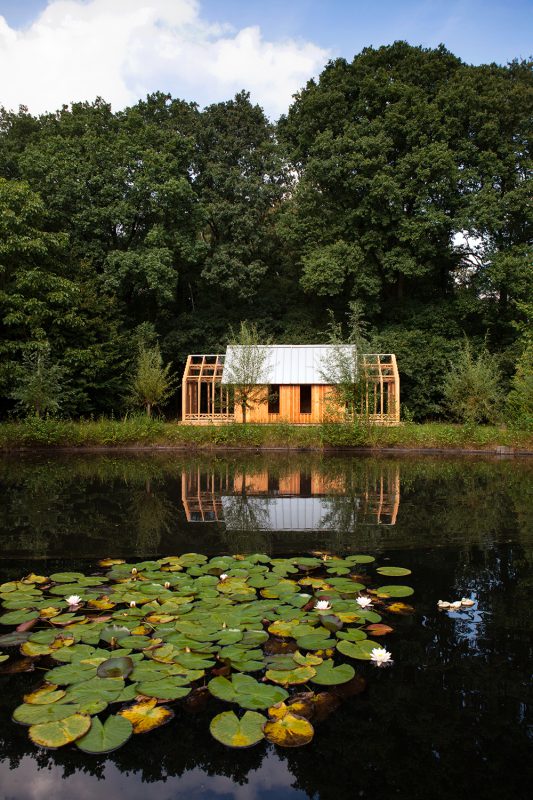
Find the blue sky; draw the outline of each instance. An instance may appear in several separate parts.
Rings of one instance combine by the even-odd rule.
[[[441,43],[468,63],[506,63],[514,58],[528,58],[533,52],[533,0],[373,0],[163,0],[0,0],[0,57],[0,74],[9,78],[0,83],[0,103],[14,109],[22,102],[35,113],[57,108],[64,103],[104,96],[116,109],[133,103],[150,91],[161,90],[202,105],[227,99],[244,87],[273,119],[285,112],[294,93],[321,70],[329,59],[341,56],[351,60],[364,46],[378,46],[402,39],[431,48]]]
[[[237,28],[258,24],[267,39],[300,38],[313,41],[337,55],[350,58],[366,45],[378,46],[399,39],[426,46],[434,46],[442,42],[453,52],[467,62],[476,64],[490,62],[505,63],[515,58],[527,58],[533,54],[533,0],[407,0],[264,0],[201,0],[200,5],[205,17],[215,22],[226,22]],[[17,28],[30,24],[47,4],[48,0],[0,0],[0,12],[11,26]]]

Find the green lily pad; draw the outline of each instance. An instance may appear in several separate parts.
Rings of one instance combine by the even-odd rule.
[[[335,647],[336,642],[329,637],[329,631],[324,629],[326,636],[319,634],[318,632],[304,636],[298,637],[296,641],[298,647],[307,650],[317,650],[326,649],[331,647]]]
[[[392,585],[387,585],[376,588],[378,594],[396,598],[401,597],[406,597],[414,594],[414,590],[411,587],[399,585],[398,586]]]
[[[406,568],[387,566],[376,568],[376,570],[379,574],[390,577],[396,577],[405,576],[411,574],[411,570]]]
[[[352,642],[344,640],[340,641],[337,646],[337,650],[341,653],[351,658],[362,660],[370,660],[371,651],[375,648],[379,648],[381,646],[373,640],[366,639],[358,642]]]
[[[19,724],[31,726],[31,725],[57,721],[76,713],[78,709],[77,705],[56,703],[44,705],[39,705],[24,703],[15,709],[12,716],[13,720]]]
[[[271,686],[259,682],[247,675],[237,674],[232,676],[231,681],[223,677],[215,677],[208,684],[208,689],[213,696],[226,701],[236,703],[241,707],[247,709],[264,709],[287,698],[289,693],[278,686]]]
[[[351,665],[347,664],[342,664],[335,666],[332,659],[327,659],[321,664],[315,667],[316,672],[315,676],[311,678],[311,682],[321,685],[336,685],[346,683],[352,679],[355,675],[355,671]]]
[[[224,745],[235,748],[243,748],[252,746],[264,739],[263,727],[268,720],[263,715],[253,711],[246,711],[242,718],[238,718],[233,711],[228,711],[220,714],[213,718],[210,725],[210,732],[215,739]]]
[[[29,621],[39,617],[39,612],[31,610],[18,610],[14,611],[10,611],[0,616],[0,624],[7,625],[18,625]]]
[[[124,717],[116,715],[111,716],[103,723],[98,719],[94,719],[89,730],[86,734],[76,741],[76,746],[85,753],[98,754],[108,753],[118,749],[129,739],[133,731],[133,727],[130,721]]]
[[[143,695],[163,700],[176,700],[187,696],[191,692],[191,687],[184,687],[179,680],[175,680],[170,677],[167,677],[160,680],[141,682],[137,684],[137,693]]]

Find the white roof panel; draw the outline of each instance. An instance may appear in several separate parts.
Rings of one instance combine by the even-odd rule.
[[[327,359],[332,354],[333,345],[261,345],[257,348],[267,351],[261,378],[257,384],[306,384],[323,385],[327,383],[321,374]],[[228,346],[226,351],[222,383],[232,383],[231,373],[232,365],[237,353],[244,346]]]

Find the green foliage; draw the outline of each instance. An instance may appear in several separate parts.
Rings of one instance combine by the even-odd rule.
[[[470,342],[466,339],[463,346],[455,360],[450,366],[450,370],[445,379],[443,390],[445,401],[452,416],[459,421],[468,424],[475,424],[493,422],[498,418],[502,402],[500,382],[500,374],[494,357],[490,355],[486,349],[481,350],[477,356],[473,354]]]
[[[62,413],[81,416],[123,413],[124,393],[136,361],[135,331],[147,322],[154,328],[164,361],[181,370],[188,352],[221,352],[228,327],[247,321],[280,343],[320,343],[327,334],[327,309],[340,321],[357,300],[383,351],[397,352],[404,405],[416,421],[444,416],[443,378],[465,332],[474,342],[489,336],[491,352],[501,355],[504,376],[509,379],[525,346],[515,326],[532,291],[529,128],[533,80],[528,62],[468,66],[441,46],[432,50],[397,42],[389,46],[364,49],[350,61],[335,59],[297,94],[287,113],[275,127],[245,92],[204,109],[158,92],[115,114],[105,100],[74,104],[40,116],[0,109],[0,414],[12,411],[11,389],[25,353],[47,340],[70,389],[62,399]]]
[[[523,428],[531,428],[533,425],[533,344],[529,344],[517,361],[516,372],[511,382],[511,389],[506,398],[506,413],[511,421]]]
[[[270,344],[269,338],[261,335],[256,324],[243,321],[237,332],[231,330],[230,334],[231,358],[225,361],[226,382],[230,387],[233,397],[234,404],[241,409],[243,423],[246,423],[247,411],[253,407],[264,395],[265,387],[269,382],[267,367],[268,351],[266,345]]]
[[[38,349],[24,353],[23,362],[18,374],[17,384],[11,394],[11,398],[15,400],[17,409],[25,414],[34,414],[38,418],[44,415],[53,415],[59,410],[64,392],[63,382],[64,378],[64,372],[59,365],[52,362],[50,358],[50,349],[47,343]]]
[[[150,417],[154,408],[158,408],[165,404],[171,396],[176,379],[170,372],[171,364],[164,365],[158,344],[151,347],[141,344],[139,350],[136,366],[136,370],[131,385],[131,396],[132,402],[145,408],[147,416]]]

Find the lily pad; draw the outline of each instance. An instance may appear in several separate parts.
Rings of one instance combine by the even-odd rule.
[[[314,729],[312,725],[306,718],[287,711],[281,718],[267,722],[264,727],[264,736],[272,743],[284,747],[299,747],[307,744],[313,739],[314,733]]]
[[[192,688],[180,685],[180,681],[175,681],[170,677],[164,679],[148,682],[144,682],[138,683],[136,689],[138,694],[163,700],[176,700],[187,696],[190,692]]]
[[[389,597],[394,597],[394,598],[411,596],[415,590],[408,586],[398,585],[399,586],[391,585],[387,585],[376,588],[376,592],[380,595],[385,595]]]
[[[315,676],[311,678],[311,682],[321,685],[336,685],[345,683],[351,680],[355,675],[355,671],[351,665],[347,664],[342,664],[335,666],[332,659],[327,659],[321,664],[315,667],[316,672]]]
[[[116,750],[124,744],[130,737],[133,731],[133,727],[130,721],[122,716],[112,715],[103,723],[97,718],[92,720],[91,726],[88,732],[76,742],[76,746],[85,753],[98,754],[107,753]]]
[[[129,676],[133,670],[134,664],[131,658],[127,656],[116,658],[111,658],[103,662],[98,666],[96,675],[100,678],[125,678]]]
[[[263,727],[268,720],[263,715],[253,711],[246,711],[242,718],[239,719],[233,711],[228,711],[220,714],[213,718],[210,725],[210,732],[215,739],[224,745],[235,748],[244,748],[253,746],[264,739]]]
[[[289,693],[278,686],[272,686],[259,682],[247,675],[236,674],[232,677],[231,681],[223,677],[214,677],[207,686],[211,694],[220,699],[238,704],[242,708],[254,710],[259,709],[264,709],[287,698]]]
[[[158,705],[156,697],[150,700],[142,701],[119,711],[118,715],[124,717],[130,721],[133,727],[133,733],[137,734],[146,733],[167,723],[174,717],[174,712],[170,709],[162,705]]]
[[[375,569],[381,575],[391,577],[396,577],[405,576],[411,574],[411,570],[406,568],[390,566],[386,566]]]
[[[266,675],[267,679],[275,683],[283,685],[295,685],[307,683],[316,673],[316,668],[308,665],[300,666],[290,670],[267,670]]]
[[[373,641],[366,639],[355,643],[344,640],[338,643],[337,650],[348,657],[360,660],[370,660],[371,656],[371,651],[375,648],[380,648],[379,644]]]
[[[56,703],[45,705],[39,705],[24,703],[16,708],[13,713],[12,717],[14,721],[20,724],[29,726],[46,722],[54,722],[65,718],[77,712],[78,709],[76,705]]]
[[[55,702],[63,698],[66,694],[65,690],[58,689],[57,685],[53,684],[47,684],[35,691],[24,696],[24,702],[26,703],[38,705],[47,705]]]
[[[75,741],[85,734],[89,729],[91,725],[91,720],[90,716],[79,714],[74,714],[58,721],[32,725],[29,729],[29,735],[31,740],[38,746],[55,749]]]

